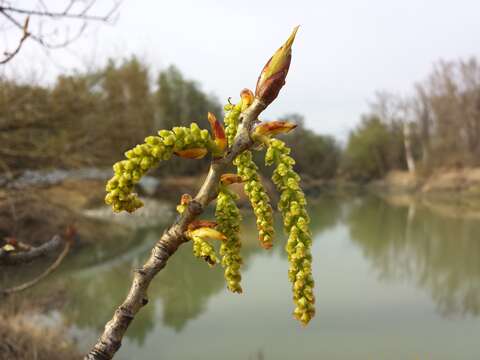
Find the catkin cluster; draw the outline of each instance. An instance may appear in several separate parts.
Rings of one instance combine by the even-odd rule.
[[[270,139],[266,155],[266,165],[276,164],[272,179],[281,195],[278,207],[283,216],[284,228],[289,235],[286,249],[290,266],[288,274],[292,284],[293,296],[296,307],[294,311],[294,316],[305,325],[312,319],[315,313],[313,288],[314,284],[312,273],[312,259],[311,250],[312,240],[309,228],[309,217],[306,208],[306,201],[305,196],[299,185],[300,178],[293,168],[295,161],[290,156],[290,150],[283,141],[276,139]]]
[[[274,231],[273,224],[273,212],[268,194],[262,184],[258,172],[258,168],[252,158],[252,153],[247,150],[236,157],[233,162],[237,169],[238,174],[240,175],[244,184],[244,189],[249,199],[256,217],[257,228],[259,233],[259,239],[261,246],[267,249],[272,248],[273,242]]]
[[[136,146],[125,153],[127,159],[113,164],[114,176],[108,182],[106,186],[107,194],[104,201],[111,206],[115,212],[125,211],[132,212],[141,207],[143,203],[133,191],[135,185],[148,170],[158,165],[159,161],[171,159],[170,158],[174,152],[181,156],[190,149],[194,154],[185,154],[188,156],[198,156],[205,153],[212,148],[213,142],[208,130],[201,130],[196,123],[192,123],[190,127],[175,127],[171,130],[162,130],[158,132],[159,136],[150,136],[145,139],[145,143]]]
[[[229,290],[238,293],[242,293],[240,268],[242,263],[242,258],[240,253],[241,245],[239,234],[239,230],[241,219],[240,212],[235,201],[239,197],[224,186],[222,186],[217,197],[215,216],[218,223],[217,228],[220,232],[226,236],[226,240],[221,243],[220,250],[220,255],[222,255],[221,263],[224,269],[224,276]]]

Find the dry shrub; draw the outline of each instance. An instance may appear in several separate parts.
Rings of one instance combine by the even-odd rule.
[[[56,293],[43,298],[36,298],[33,302],[24,297],[14,296],[2,300],[2,306],[0,310],[0,360],[59,360],[82,359],[80,354],[72,342],[65,338],[63,326],[54,327],[56,328],[42,326],[35,322],[34,318],[34,314],[47,310],[53,306],[55,302],[62,298],[61,294]]]

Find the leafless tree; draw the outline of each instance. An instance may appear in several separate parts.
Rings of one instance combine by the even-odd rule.
[[[432,117],[432,110],[430,105],[428,96],[427,91],[424,86],[420,84],[416,84],[415,88],[416,94],[413,101],[413,105],[415,116],[419,126],[419,130],[421,143],[422,155],[422,160],[424,167],[428,166],[430,160],[431,140],[433,120]]]
[[[371,111],[375,114],[385,123],[392,128],[398,127],[401,131],[403,136],[403,148],[406,163],[409,172],[414,173],[416,168],[413,155],[412,142],[412,123],[414,119],[412,112],[411,101],[401,96],[385,91],[378,91],[375,95],[375,100],[370,103]]]
[[[5,64],[12,60],[20,51],[27,40],[31,40],[37,43],[42,47],[48,49],[64,48],[81,37],[90,22],[112,23],[116,20],[121,0],[112,0],[107,4],[94,0],[66,0],[59,6],[53,7],[42,0],[28,1],[16,1],[0,0],[0,18],[4,19],[0,24],[0,31],[10,34],[14,33],[17,38],[16,45],[13,49],[4,49],[3,55],[0,59],[0,64]]]

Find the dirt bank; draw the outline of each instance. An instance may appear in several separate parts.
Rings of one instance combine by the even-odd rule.
[[[78,238],[81,242],[98,241],[113,230],[106,223],[85,217],[80,213],[85,209],[95,206],[103,202],[104,190],[104,182],[92,180],[67,180],[58,184],[42,187],[32,187],[18,190],[12,189],[0,189],[0,239],[7,237],[13,237],[28,244],[37,246],[50,239],[54,234],[62,234],[69,225],[74,225],[78,232]]]
[[[425,194],[472,196],[476,196],[480,197],[480,168],[460,168],[456,169],[441,169],[434,171],[431,175],[424,176],[404,171],[392,171],[382,180],[372,182],[371,186],[375,188],[391,192],[405,192]]]

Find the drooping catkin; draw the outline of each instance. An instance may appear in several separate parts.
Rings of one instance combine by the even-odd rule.
[[[259,235],[260,245],[266,249],[272,248],[273,244],[274,229],[273,224],[273,211],[271,206],[269,197],[260,179],[257,166],[252,159],[252,153],[247,150],[242,153],[235,158],[233,163],[237,168],[237,172],[241,177],[244,184],[244,189],[249,199],[254,212],[256,216],[256,222]]]
[[[269,198],[260,180],[258,173],[258,168],[252,159],[252,155],[250,151],[245,151],[234,159],[233,163],[237,168],[237,172],[241,177],[244,184],[245,191],[249,199],[257,219],[257,228],[259,232],[259,241],[264,248],[271,248],[274,234],[273,225],[273,213]],[[250,90],[244,89],[241,94],[242,99],[237,105],[229,104],[225,105],[226,115],[224,121],[226,127],[225,130],[229,146],[232,144],[236,135],[239,123],[238,122],[241,111],[246,109],[254,98]]]
[[[284,230],[289,236],[286,247],[290,266],[288,273],[289,279],[292,284],[293,297],[296,307],[294,311],[294,316],[305,325],[315,316],[315,298],[313,292],[314,282],[312,274],[312,257],[311,253],[312,239],[308,225],[309,217],[306,208],[306,198],[299,185],[300,179],[299,175],[293,170],[294,160],[290,155],[290,150],[283,141],[276,139],[270,139],[265,159],[267,165],[276,164],[272,179],[281,195],[278,207],[283,216]]]
[[[239,234],[241,218],[240,212],[235,202],[239,197],[224,186],[221,186],[217,199],[215,215],[218,224],[217,229],[226,236],[226,240],[220,245],[220,255],[222,255],[221,263],[224,269],[224,275],[228,289],[233,292],[242,293],[240,268],[242,264],[242,258],[240,253],[241,245]]]
[[[200,237],[193,236],[191,239],[193,243],[193,255],[204,260],[210,265],[208,266],[215,266],[218,262],[218,258],[214,248],[211,244]]]
[[[106,186],[107,194],[104,201],[111,206],[115,212],[125,211],[132,212],[141,207],[143,203],[133,191],[134,187],[148,170],[155,167],[163,160],[169,160],[174,153],[180,156],[194,158],[198,158],[202,157],[211,149],[214,144],[208,130],[201,130],[196,123],[192,123],[190,127],[175,127],[171,130],[162,130],[158,132],[159,136],[150,136],[145,139],[145,143],[136,146],[125,153],[127,159],[118,162],[113,165],[114,175],[108,182]]]
[[[235,105],[233,104],[228,104],[223,107],[226,112],[224,119],[225,128],[225,132],[227,139],[228,145],[230,146],[232,145],[237,132],[239,116],[241,112],[241,102]]]

